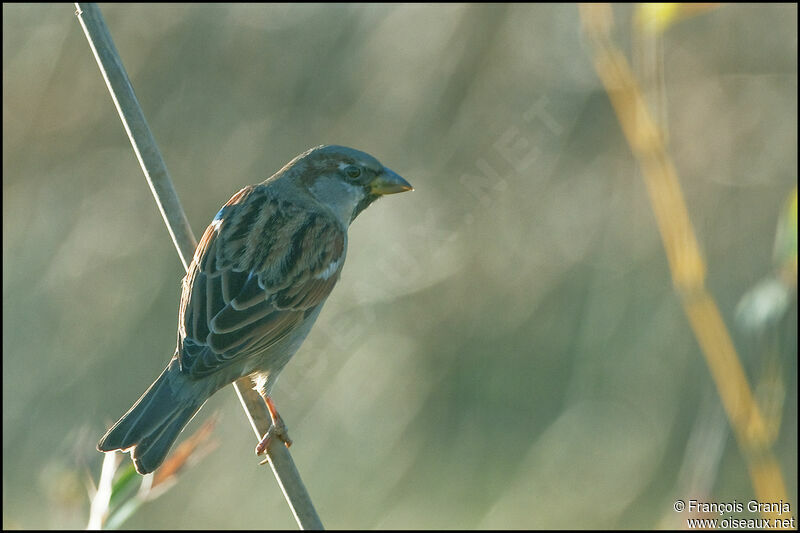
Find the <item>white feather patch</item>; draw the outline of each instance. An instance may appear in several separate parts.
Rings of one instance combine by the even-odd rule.
[[[342,257],[341,257],[335,261],[331,262],[327,268],[323,271],[315,276],[315,278],[320,279],[327,280],[338,270],[340,265],[341,265]]]

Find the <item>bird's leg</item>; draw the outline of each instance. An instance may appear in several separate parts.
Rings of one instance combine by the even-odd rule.
[[[257,455],[263,454],[266,450],[272,438],[275,437],[283,441],[287,447],[291,446],[292,442],[288,435],[287,428],[279,414],[272,399],[264,393],[260,393],[266,404],[271,418],[272,423],[270,427],[255,449]]]

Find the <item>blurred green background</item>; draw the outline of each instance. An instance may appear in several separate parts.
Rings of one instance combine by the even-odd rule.
[[[676,498],[745,502],[755,497],[745,463],[728,426],[704,359],[676,295],[641,175],[591,63],[591,52],[575,5],[100,5],[197,236],[224,202],[244,185],[263,180],[300,152],[321,143],[345,144],[371,153],[411,182],[417,191],[383,200],[363,213],[351,228],[347,266],[310,337],[283,373],[274,396],[294,440],[293,456],[327,528],[679,528],[683,517],[671,509]],[[3,526],[7,528],[82,528],[88,517],[87,479],[99,476],[102,457],[94,448],[97,440],[158,375],[173,352],[182,268],[70,5],[3,5]],[[796,265],[775,320],[755,331],[737,327],[737,305],[748,292],[777,274],[772,250],[781,210],[797,181],[797,5],[729,5],[679,21],[664,32],[662,62],[670,147],[708,267],[707,283],[730,329],[753,388],[760,383],[778,404],[767,413],[779,428],[774,445],[794,507],[797,495],[797,340]],[[183,473],[177,485],[131,518],[130,528],[294,528],[293,520],[268,467],[257,467],[254,437],[231,387],[214,395],[185,433],[218,409],[217,449]],[[615,5],[614,39],[631,55],[633,7]]]

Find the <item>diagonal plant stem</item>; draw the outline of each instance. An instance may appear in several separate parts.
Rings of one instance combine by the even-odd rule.
[[[76,3],[76,15],[83,29],[139,162],[185,269],[190,265],[196,246],[196,241],[181,205],[162,157],[144,116],[124,67],[99,9],[95,3]],[[267,450],[267,456],[270,464],[300,529],[324,529],[287,448],[279,439],[272,439]],[[267,408],[260,396],[253,390],[250,378],[242,378],[233,385],[256,435],[260,439],[269,428],[271,421]]]
[[[625,57],[609,36],[613,22],[610,5],[581,5],[580,15],[594,52],[594,65],[609,97],[627,141],[641,168],[665,251],[674,285],[709,368],[722,404],[748,467],[755,494],[759,502],[788,502],[787,493],[780,467],[771,447],[772,440],[737,354],[735,347],[715,301],[705,285],[706,267],[689,215],[675,167],[669,155],[661,132],[647,107],[638,83]],[[762,515],[773,520],[780,517],[777,513],[764,511]]]

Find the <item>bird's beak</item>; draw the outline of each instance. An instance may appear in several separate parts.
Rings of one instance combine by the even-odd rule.
[[[376,177],[370,184],[370,192],[377,195],[382,195],[398,193],[413,190],[413,187],[402,177],[390,169],[384,167],[383,172]]]

